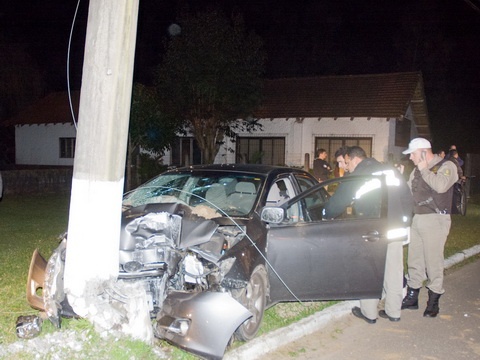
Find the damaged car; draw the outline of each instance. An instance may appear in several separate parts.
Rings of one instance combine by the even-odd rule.
[[[380,176],[338,178],[319,184],[311,174],[299,169],[261,165],[197,165],[168,171],[125,195],[123,202],[119,260],[118,283],[135,284],[144,293],[155,336],[204,358],[222,358],[232,338],[244,341],[254,338],[260,327],[265,309],[274,304],[283,301],[339,300],[381,297],[386,251],[388,241],[403,241],[406,234],[397,232],[392,236],[387,221],[386,180]],[[36,250],[31,262],[27,287],[27,298],[32,307],[45,312],[50,320],[59,327],[61,316],[75,316],[63,291],[63,273],[67,243],[66,238],[47,262]],[[324,208],[343,181],[355,181],[359,190],[341,216],[331,219],[324,217]],[[358,206],[367,193],[376,210],[365,215]]]

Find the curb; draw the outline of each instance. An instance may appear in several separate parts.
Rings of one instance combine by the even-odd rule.
[[[480,245],[477,245],[453,255],[444,261],[444,268],[447,269],[459,263],[460,263],[468,258],[480,253]]]
[[[260,336],[235,349],[225,352],[224,360],[247,360],[259,359],[264,355],[280,347],[326,327],[330,323],[350,313],[353,306],[358,306],[359,300],[345,301],[332,306],[318,312],[293,324]],[[477,245],[453,255],[444,261],[444,268],[447,269],[471,257],[480,253],[480,245]]]
[[[351,312],[351,308],[359,304],[358,300],[352,301],[344,301],[320,311],[291,325],[284,327],[263,335],[248,342],[238,348],[225,353],[224,360],[230,360],[259,359],[264,355],[280,347],[324,328],[331,322],[340,318]]]

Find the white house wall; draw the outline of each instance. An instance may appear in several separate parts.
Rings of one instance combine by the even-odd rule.
[[[252,133],[238,133],[238,136],[243,137],[281,137],[285,138],[285,158],[288,165],[302,166],[303,162],[300,152],[295,147],[294,141],[302,138],[302,124],[296,123],[294,119],[275,119],[273,120],[260,120],[263,131],[256,131]],[[228,152],[227,149],[230,148],[235,149],[235,144],[228,140],[219,152],[215,160],[216,163],[220,163],[224,162],[233,163],[235,162],[235,153]]]
[[[394,162],[401,158],[404,147],[395,147],[395,131],[396,119],[376,118],[336,118],[307,118],[303,119],[287,118],[277,118],[272,120],[268,119],[259,120],[264,130],[251,133],[238,133],[242,137],[285,137],[285,157],[287,166],[303,167],[305,154],[309,154],[311,167],[313,163],[316,137],[367,137],[372,138],[372,156],[381,161],[389,161],[389,156]],[[76,137],[75,127],[71,124],[42,124],[38,125],[30,125],[16,126],[16,163],[22,165],[73,166],[73,159],[67,158],[60,158],[59,139],[64,138]],[[225,138],[225,143],[221,148],[215,159],[215,163],[235,163],[235,153],[228,150],[235,149],[235,143]],[[170,152],[166,152],[164,159],[164,164],[171,164]],[[412,120],[412,138],[417,136],[416,129]],[[414,118],[409,112],[405,116],[410,119]]]
[[[30,125],[16,126],[15,134],[16,152],[16,164],[23,165],[38,165],[61,166],[73,166],[73,158],[60,158],[60,151],[59,138],[67,138],[76,137],[75,127],[71,124],[42,124],[38,125]]]
[[[335,119],[329,118],[321,118],[320,120],[314,119],[308,119],[304,121],[305,127],[305,134],[311,134],[309,140],[310,150],[309,152],[313,163],[314,149],[314,141],[316,137],[343,137],[348,138],[363,137],[372,138],[372,156],[380,161],[385,161],[387,157],[390,129],[391,123],[384,118],[354,118],[352,121],[351,118],[339,118]]]
[[[263,125],[263,131],[259,131],[254,133],[239,133],[238,135],[242,137],[285,137],[286,143],[286,165],[300,167],[304,165],[305,154],[310,154],[310,166],[312,166],[314,157],[315,137],[368,137],[372,138],[372,156],[381,161],[387,161],[388,157],[390,142],[394,143],[395,121],[388,121],[384,118],[356,118],[352,120],[349,118],[339,118],[335,119],[331,118],[306,118],[302,120],[298,120],[293,118],[281,119],[277,118],[272,120],[267,119],[263,119],[259,122]],[[216,157],[216,163],[235,161],[235,154],[228,153],[223,148]],[[225,148],[229,146],[234,147],[234,145],[227,141]]]

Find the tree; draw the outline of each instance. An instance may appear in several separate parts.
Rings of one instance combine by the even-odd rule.
[[[174,120],[161,110],[159,104],[155,89],[138,83],[134,84],[131,109],[129,134],[132,144],[136,147],[140,146],[145,150],[158,153],[162,153],[171,146],[178,133],[182,131],[182,123]]]
[[[172,36],[167,44],[167,49],[162,63],[155,72],[155,82],[162,109],[176,119],[192,132],[201,150],[203,163],[213,163],[225,136],[234,138],[236,131],[242,130],[251,131],[259,127],[258,121],[249,117],[261,101],[262,81],[261,77],[264,72],[265,55],[263,51],[261,39],[253,33],[246,34],[242,17],[236,14],[230,19],[217,10],[210,10],[193,15],[188,15],[179,20],[176,31],[171,31]]]
[[[131,107],[129,129],[129,140],[127,158],[127,190],[139,184],[133,180],[134,176],[131,171],[133,163],[139,163],[133,160],[140,152],[140,148],[153,154],[162,155],[166,149],[170,148],[178,134],[182,133],[182,123],[176,121],[161,111],[156,93],[155,88],[136,83],[133,87],[132,102]]]

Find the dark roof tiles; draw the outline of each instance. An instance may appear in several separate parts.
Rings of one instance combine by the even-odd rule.
[[[22,125],[45,124],[73,123],[69,99],[67,92],[54,92],[41,99],[17,114],[16,116],[4,122],[4,125]],[[73,91],[71,94],[73,108],[76,120],[78,119],[79,99],[80,91]]]
[[[264,90],[264,100],[262,106],[255,112],[255,116],[261,118],[306,117],[398,117],[404,115],[410,102],[414,97],[415,91],[421,82],[421,74],[416,72],[402,73],[370,75],[334,76],[292,78],[266,80]]]
[[[417,72],[366,75],[328,76],[274,79],[264,81],[264,98],[261,106],[255,111],[254,116],[258,118],[283,118],[362,117],[401,118],[406,114],[407,108],[411,103],[415,122],[421,136],[428,136],[430,131],[427,111],[424,96],[422,75]],[[5,125],[16,125],[66,123],[73,122],[67,92],[58,92],[50,94],[5,123]],[[79,91],[72,92],[73,108],[78,115]]]

